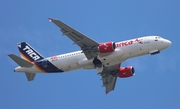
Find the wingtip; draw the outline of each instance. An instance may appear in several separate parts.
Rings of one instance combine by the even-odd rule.
[[[50,22],[51,20],[52,22],[53,18],[48,18]]]
[[[106,91],[105,91],[106,95],[110,92]]]

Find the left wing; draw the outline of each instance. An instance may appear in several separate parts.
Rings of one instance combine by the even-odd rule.
[[[103,85],[106,89],[106,94],[113,90],[114,90],[117,78],[117,72],[120,67],[120,64],[118,64],[113,66],[107,67],[105,68],[101,74],[102,78],[101,81],[102,79]]]
[[[98,53],[94,52],[97,48],[97,47],[99,44],[95,41],[86,36],[72,28],[61,21],[56,19],[50,18],[48,19],[58,26],[61,30],[60,30],[63,34],[64,35],[68,36],[74,43],[75,44],[77,44],[83,51],[87,58],[88,59],[89,59],[93,58],[97,56],[97,54]]]

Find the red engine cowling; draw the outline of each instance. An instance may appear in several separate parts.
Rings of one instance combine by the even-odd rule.
[[[118,75],[120,78],[124,78],[133,76],[135,72],[134,67],[130,66],[126,67],[124,67],[119,69],[118,74]]]
[[[112,52],[114,51],[116,47],[115,42],[105,42],[107,43],[103,43],[98,46],[98,48],[99,52],[103,53],[107,53]]]

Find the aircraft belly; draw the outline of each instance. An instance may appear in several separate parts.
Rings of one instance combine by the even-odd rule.
[[[83,68],[84,69],[93,69],[94,67],[93,60],[95,59],[92,59],[88,60],[88,59],[84,57],[84,58],[78,60],[78,63],[79,67]]]
[[[117,49],[109,55],[107,56],[97,58],[100,59],[103,64],[105,67],[110,66],[121,63],[121,58],[122,58],[124,54],[124,50],[120,48]]]
[[[42,72],[39,70],[34,66],[30,68],[24,67],[20,67],[20,66],[14,69],[16,70],[13,71],[18,72],[24,72],[33,73]]]
[[[69,71],[70,70],[75,70],[80,68],[80,66],[79,65],[75,63],[76,64],[71,64],[70,67]]]
[[[64,71],[69,71],[79,69],[80,67],[77,61],[77,58],[64,58],[66,59],[61,59],[58,64],[57,66],[60,67],[58,68]]]
[[[94,69],[94,64],[92,63],[84,66],[83,65],[83,69]]]

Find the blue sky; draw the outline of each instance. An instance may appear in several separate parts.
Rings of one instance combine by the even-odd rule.
[[[1,15],[0,26],[0,45],[1,68],[0,85],[0,108],[5,109],[33,109],[31,108],[37,109],[42,108],[47,109],[51,108],[76,109],[107,109],[112,108],[116,109],[120,108],[125,109],[180,109],[180,82],[179,61],[180,21],[179,22],[180,16],[180,0],[140,0],[136,1],[132,0],[115,0],[111,1],[103,0],[93,0],[89,1],[81,0],[50,0],[25,1],[23,0],[0,0],[1,5],[0,10]],[[130,78],[122,79],[118,78],[115,90],[106,95],[102,86],[101,77],[97,74],[95,70],[78,70],[61,74],[38,74],[33,82],[28,82],[24,73],[14,73],[13,69],[18,66],[6,54],[13,53],[19,56],[19,52],[17,48],[17,43],[23,41],[27,42],[44,56],[46,57],[63,53],[71,52],[79,49],[78,45],[72,45],[73,42],[65,36],[62,36],[58,28],[52,23],[48,22],[49,17],[57,18],[61,20],[84,34],[99,42],[114,41],[122,41],[128,39],[149,35],[159,35],[172,41],[172,46],[154,57],[149,55],[128,60],[121,64],[124,66],[134,66],[136,70],[136,75]]]

